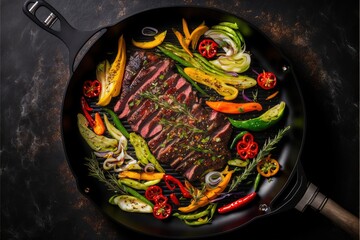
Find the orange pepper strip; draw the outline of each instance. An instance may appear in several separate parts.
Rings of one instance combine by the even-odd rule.
[[[182,212],[187,213],[192,212],[200,208],[209,204],[210,200],[215,199],[218,195],[224,191],[231,179],[232,175],[234,171],[233,170],[229,171],[227,165],[226,167],[222,172],[223,175],[225,175],[222,181],[219,185],[212,189],[208,191],[206,191],[202,197],[196,201],[193,199],[189,205],[185,207],[179,207],[178,210]]]
[[[102,119],[101,118],[100,114],[97,111],[95,114],[94,126],[93,127],[94,132],[98,135],[100,135],[104,134],[105,130],[106,130],[106,128]]]
[[[207,105],[214,110],[224,113],[233,114],[237,114],[249,112],[254,111],[261,111],[262,109],[262,105],[256,102],[237,103],[233,102],[217,101],[206,101]]]
[[[273,176],[279,171],[280,167],[280,166],[277,160],[273,159],[270,159],[270,155],[269,154],[267,158],[260,161],[257,165],[257,170],[261,175],[265,177],[269,177]]]
[[[198,42],[200,38],[200,37],[210,28],[205,25],[199,25],[191,34],[190,36],[191,46],[193,50],[195,50]]]
[[[189,30],[188,25],[185,19],[183,18],[182,17],[182,22],[183,32],[185,36],[185,41],[187,45],[188,47],[190,43],[190,35],[191,35]]]
[[[130,178],[140,180],[151,180],[162,179],[165,173],[153,172],[143,172],[127,171],[123,171],[118,174],[119,179],[120,178]]]
[[[173,28],[174,29],[172,29],[180,44],[185,51],[192,57],[193,57],[193,53],[189,50],[188,45],[186,42],[186,41],[182,34],[177,30]]]
[[[267,97],[265,100],[269,100],[275,97],[279,92],[280,91],[277,91]]]

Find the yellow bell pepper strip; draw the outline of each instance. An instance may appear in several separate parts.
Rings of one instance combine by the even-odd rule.
[[[114,92],[112,93],[112,97],[115,97],[119,95],[121,90],[122,82],[125,70],[126,62],[126,46],[125,41],[123,36],[121,36],[119,41],[118,52],[116,57],[114,61],[111,66],[109,73],[109,78],[111,79],[112,78],[112,74],[114,74],[114,79],[115,83]]]
[[[237,103],[233,102],[217,101],[206,101],[206,104],[211,108],[216,111],[224,113],[232,114],[236,114],[245,113],[253,111],[260,111],[262,110],[262,106],[260,103],[256,102]]]
[[[190,50],[188,46],[189,46],[189,43],[187,42],[185,37],[177,30],[173,28],[172,29],[179,42],[182,47],[186,52],[187,53],[192,57],[193,57],[193,53]]]
[[[144,172],[138,172],[125,170],[125,171],[120,172],[118,175],[119,178],[129,178],[139,180],[147,180],[147,181],[151,180],[162,179],[165,174],[166,173]]]
[[[117,96],[120,92],[122,81],[123,76],[125,69],[126,59],[126,55],[125,42],[122,34],[118,42],[118,50],[117,54],[113,62],[109,67],[109,62],[106,60],[98,65],[96,72],[97,77],[101,84],[101,90],[97,104],[99,106],[105,106],[109,104],[112,98]]]
[[[109,85],[108,76],[110,68],[110,64],[108,60],[104,60],[97,65],[96,70],[96,76],[101,85],[101,88],[99,96],[97,105],[107,105],[111,100],[111,95],[109,92]]]
[[[226,168],[221,172],[224,176],[225,175],[221,183],[214,188],[205,192],[203,196],[199,199],[197,200],[193,199],[190,204],[190,205],[183,207],[178,208],[178,210],[184,213],[189,213],[194,211],[202,207],[208,205],[211,200],[215,198],[221,193],[224,191],[231,179],[234,170],[228,170],[228,166],[226,166]]]
[[[167,30],[164,31],[154,36],[154,40],[150,41],[143,41],[145,42],[135,41],[136,40],[132,39],[132,44],[137,47],[143,49],[151,49],[156,47],[160,45],[165,39],[167,34]]]
[[[205,72],[197,68],[193,68],[188,67],[184,68],[184,72],[191,78],[195,81],[202,84],[207,86],[213,89],[219,94],[224,97],[225,100],[234,100],[238,95],[239,90],[234,87],[229,85],[228,85],[219,79],[217,75],[211,74],[207,72]]]

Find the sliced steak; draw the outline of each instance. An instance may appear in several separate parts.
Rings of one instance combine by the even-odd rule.
[[[193,88],[186,80],[173,70],[174,62],[168,58],[154,57],[146,64],[144,60],[150,56],[145,53],[137,52],[129,61],[130,66],[126,67],[127,73],[126,78],[123,82],[122,91],[113,111],[119,114],[119,118],[126,118],[133,131],[138,133],[147,140],[149,148],[158,161],[169,166],[192,182],[198,180],[206,172],[223,168],[230,156],[230,152],[227,146],[233,129],[224,114],[216,112],[206,106],[203,99],[199,98]]]

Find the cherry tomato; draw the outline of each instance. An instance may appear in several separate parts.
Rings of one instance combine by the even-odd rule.
[[[237,144],[237,152],[240,157],[240,158],[245,160],[250,158],[254,158],[257,154],[259,149],[258,150],[258,145],[254,140],[253,135],[250,133],[245,133],[245,134],[242,138]]]
[[[84,96],[88,97],[90,98],[95,97],[99,95],[101,90],[101,85],[99,81],[97,80],[86,80],[83,85],[83,92]]]
[[[145,197],[149,200],[151,201],[155,199],[156,196],[162,195],[162,191],[161,187],[157,186],[158,185],[154,185],[149,187],[148,187],[145,192]]]
[[[258,73],[257,81],[258,85],[262,88],[266,90],[268,90],[274,88],[277,82],[277,79],[274,73],[270,72],[265,72],[265,71],[259,74]]]
[[[198,49],[199,53],[204,57],[209,59],[215,57],[217,53],[218,45],[214,40],[210,39],[203,39],[199,44]]]
[[[167,203],[163,205],[155,204],[153,210],[153,214],[156,218],[161,220],[164,219],[168,218],[171,214],[172,210],[172,206],[168,203]]]

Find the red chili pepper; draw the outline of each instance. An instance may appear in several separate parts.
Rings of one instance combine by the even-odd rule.
[[[153,214],[156,218],[161,220],[164,219],[168,218],[171,214],[172,210],[172,206],[168,203],[167,203],[163,205],[155,204],[153,210]]]
[[[170,196],[171,201],[176,205],[180,205],[179,199],[177,197],[175,193],[171,193]]]
[[[250,158],[254,158],[257,154],[259,149],[258,150],[258,145],[254,140],[254,138],[252,134],[248,132],[249,133],[245,133],[241,140],[237,143],[237,152],[240,157],[241,158],[245,160]]]
[[[162,195],[162,191],[161,187],[157,186],[158,185],[155,185],[148,187],[145,192],[145,197],[149,200],[151,201],[154,200],[155,197],[159,195]]]
[[[81,104],[84,115],[86,118],[88,122],[90,127],[93,127],[95,125],[95,121],[94,120],[91,116],[88,111],[92,111],[93,109],[89,106],[84,97],[81,97]]]
[[[173,191],[175,189],[176,185],[179,187],[182,194],[185,198],[192,198],[192,197],[187,188],[177,179],[171,175],[164,174],[163,179],[165,181],[166,185],[167,186],[169,190]]]
[[[235,201],[223,206],[219,208],[218,209],[218,213],[222,214],[225,213],[229,212],[244,206],[246,205],[254,199],[257,195],[256,191],[251,193],[243,197],[238,199]]]
[[[204,57],[209,59],[215,57],[217,53],[218,45],[214,40],[210,39],[204,39],[199,43],[198,50],[200,54]]]
[[[92,111],[93,110],[88,104],[83,96],[81,98],[81,105],[84,115],[88,122],[90,127],[92,128],[97,135],[101,135],[105,133],[106,128],[103,122],[99,113],[97,111],[95,114],[95,121],[92,117],[88,111]]]
[[[265,72],[265,71],[259,74],[258,73],[257,81],[258,85],[262,88],[266,90],[268,90],[274,88],[277,82],[277,79],[274,73],[270,72]]]
[[[88,97],[90,98],[95,97],[99,95],[101,91],[101,85],[99,81],[97,80],[86,80],[83,85],[83,92],[84,96]]]

